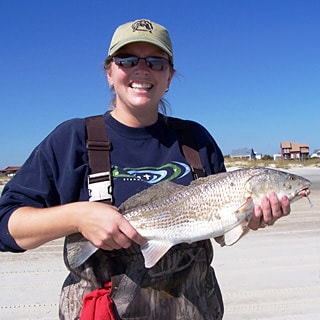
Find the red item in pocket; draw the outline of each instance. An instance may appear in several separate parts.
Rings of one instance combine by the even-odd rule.
[[[103,288],[97,289],[89,293],[84,297],[80,320],[115,320],[114,311],[113,313],[114,307],[114,303],[110,296],[111,289],[112,285],[110,282],[105,283]]]

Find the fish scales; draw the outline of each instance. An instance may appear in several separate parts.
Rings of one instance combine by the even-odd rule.
[[[237,176],[236,173],[231,176],[235,179],[230,179],[230,174],[225,176],[229,179],[224,179],[224,175],[219,175],[219,179],[212,180],[212,176],[194,181],[188,186],[171,195],[169,199],[165,199],[156,205],[151,206],[148,204],[143,208],[129,210],[125,212],[125,217],[132,223],[136,214],[137,216],[143,212],[144,217],[138,217],[138,219],[153,219],[149,220],[152,225],[154,217],[157,222],[159,222],[157,215],[158,212],[162,212],[163,209],[171,212],[171,219],[173,219],[180,214],[186,215],[191,212],[192,216],[197,216],[196,210],[202,209],[206,215],[210,215],[209,207],[215,210],[213,211],[218,211],[222,205],[233,200],[239,200],[239,196],[243,182],[238,178],[247,179],[245,175]],[[149,189],[145,192],[153,192],[156,190],[151,190]],[[156,210],[150,213],[150,209]]]
[[[263,196],[268,194],[272,191],[276,192],[279,198],[286,194],[291,202],[309,194],[310,181],[302,177],[277,170],[266,168],[249,168],[213,175],[193,181],[189,186],[183,186],[167,181],[162,182],[139,193],[130,198],[121,205],[119,209],[125,217],[148,241],[141,249],[145,259],[145,267],[152,267],[173,245],[184,242],[193,242],[206,239],[219,237],[220,245],[232,245],[248,232],[248,223],[253,213],[254,205],[259,204]],[[89,258],[97,249],[88,241],[72,235],[66,240],[67,260],[72,267],[77,267]]]

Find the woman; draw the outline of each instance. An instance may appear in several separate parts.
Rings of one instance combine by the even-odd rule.
[[[87,180],[90,172],[86,146],[87,136],[84,119],[74,119],[62,123],[36,148],[18,173],[7,185],[0,200],[1,239],[0,246],[1,251],[19,252],[37,247],[49,241],[76,233],[80,233],[97,247],[102,248],[78,268],[70,268],[70,273],[63,286],[60,304],[60,319],[84,319],[94,319],[101,311],[105,319],[117,318],[138,319],[221,319],[223,315],[223,302],[214,272],[211,266],[213,252],[210,240],[174,246],[152,269],[145,269],[139,246],[147,242],[116,209],[126,199],[157,182],[171,178],[172,168],[179,168],[181,173],[172,180],[177,183],[187,185],[193,178],[179,144],[175,130],[169,124],[171,119],[158,112],[159,106],[164,107],[163,96],[169,88],[174,73],[172,44],[167,30],[162,26],[148,20],[137,20],[120,26],[113,35],[105,65],[108,82],[114,94],[113,109],[104,115],[107,132],[112,145],[110,153],[113,187],[113,205],[90,201]],[[196,141],[203,166],[207,175],[225,171],[222,153],[212,137],[202,126],[194,122],[188,122]],[[280,201],[272,194],[265,198],[261,206],[256,208],[249,226],[254,230],[266,224],[272,224],[280,217],[290,212],[289,200],[285,197]],[[100,299],[100,295],[105,295],[106,299]],[[109,307],[110,315],[105,315]]]

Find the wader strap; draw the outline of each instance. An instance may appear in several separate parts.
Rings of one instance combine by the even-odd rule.
[[[112,183],[110,159],[111,142],[108,140],[104,116],[94,116],[92,117],[85,118],[87,133],[87,140],[86,145],[88,152],[88,156],[90,172],[88,176],[88,185],[90,201],[98,201],[112,204]]]
[[[112,182],[110,158],[111,143],[108,139],[104,117],[100,115],[85,118],[88,139],[87,140],[87,144],[90,172],[88,179],[88,185],[90,196],[90,201],[99,201],[108,203],[112,203]],[[191,126],[185,121],[178,119],[171,118],[169,122],[170,126],[177,134],[182,151],[187,161],[191,168],[194,180],[195,179],[206,176],[194,137]]]
[[[196,145],[193,132],[192,131],[192,127],[186,121],[178,119],[170,119],[169,123],[172,129],[174,129],[178,137],[181,148],[184,155],[188,163],[191,167],[192,172],[193,176],[193,179],[197,179],[200,177],[205,177],[206,175],[205,171],[202,164],[197,145]]]

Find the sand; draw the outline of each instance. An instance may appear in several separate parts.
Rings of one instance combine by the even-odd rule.
[[[292,204],[292,213],[287,217],[281,219],[273,226],[255,232],[251,232],[234,246],[221,248],[215,244],[215,257],[213,263],[222,290],[225,303],[225,315],[224,320],[247,320],[254,319],[265,320],[315,320],[320,318],[320,168],[294,168],[290,171],[309,178],[313,183],[312,193],[309,197],[313,204],[311,208],[306,198]],[[62,240],[56,240],[35,250],[31,250],[23,254],[0,253],[1,260],[0,267],[1,284],[0,299],[0,319],[58,319],[58,305],[60,289],[67,272],[63,263],[62,254]]]

